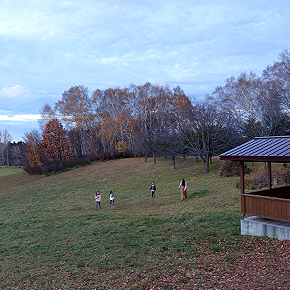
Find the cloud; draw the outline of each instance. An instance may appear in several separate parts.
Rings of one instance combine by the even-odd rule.
[[[31,93],[28,89],[24,88],[20,85],[17,85],[13,86],[6,86],[0,91],[0,95],[10,98],[20,98],[27,97],[31,95]]]
[[[18,115],[11,116],[5,115],[0,115],[0,123],[1,121],[18,122],[25,122],[36,121],[41,118],[40,114],[20,114]]]

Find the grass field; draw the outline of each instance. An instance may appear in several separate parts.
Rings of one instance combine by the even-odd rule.
[[[1,176],[17,173],[21,173],[23,172],[23,168],[21,167],[6,167],[0,166],[0,176]]]
[[[20,173],[0,176],[0,289],[248,289],[230,286],[233,274],[242,265],[248,269],[252,266],[242,262],[241,252],[247,255],[247,261],[251,261],[252,255],[260,247],[260,252],[268,251],[263,264],[264,270],[277,276],[281,287],[289,282],[289,272],[271,266],[278,262],[276,247],[289,247],[288,241],[278,241],[265,238],[256,238],[240,236],[240,205],[239,190],[234,187],[239,178],[220,178],[218,174],[221,163],[218,159],[214,159],[210,166],[210,173],[204,175],[201,161],[194,162],[191,158],[177,160],[177,168],[173,169],[170,159],[163,158],[157,159],[157,164],[153,164],[151,159],[146,162],[138,158],[101,162],[69,171],[48,176],[29,176],[25,173]],[[188,182],[188,198],[182,203],[178,186],[182,177]],[[255,280],[252,273],[248,273],[258,289],[270,285],[266,274],[264,280],[260,277]],[[102,194],[101,210],[95,211],[94,195],[97,189]],[[151,194],[148,190],[152,181],[157,185],[156,198],[151,198]],[[109,205],[109,192],[112,188],[115,194],[115,205]],[[237,274],[243,280],[248,276],[241,277]]]

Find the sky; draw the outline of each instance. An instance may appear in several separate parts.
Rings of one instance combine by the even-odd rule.
[[[141,85],[147,82],[173,87],[180,86],[188,96],[201,98],[207,94],[211,94],[217,86],[224,85],[227,78],[251,71],[259,75],[268,66],[279,60],[279,54],[290,47],[290,0],[283,0],[121,0],[2,0],[0,12],[0,131],[7,130],[12,136],[12,140],[17,142],[23,140],[24,134],[38,128],[39,112],[45,104],[54,105],[71,86],[83,85],[88,88],[90,96],[94,90],[118,87],[123,88],[132,84]]]

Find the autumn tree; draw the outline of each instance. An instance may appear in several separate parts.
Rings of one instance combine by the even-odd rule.
[[[118,88],[111,88],[104,90],[97,90],[93,93],[92,100],[93,106],[95,109],[95,115],[100,128],[98,136],[100,137],[103,143],[105,152],[115,152],[119,154],[125,154],[132,142],[132,130],[135,125],[132,116],[132,106],[131,97],[132,95],[127,88],[122,89]]]
[[[39,145],[41,152],[45,159],[49,160],[50,159],[54,161],[59,164],[62,164],[65,160],[74,156],[74,153],[70,151],[70,146],[66,138],[66,131],[63,127],[61,123],[55,118],[47,123],[44,130],[41,143]]]
[[[26,135],[25,151],[25,155],[28,161],[30,168],[26,166],[26,168],[25,168],[28,173],[39,173],[41,172],[41,168],[43,165],[42,161],[41,160],[41,156],[39,148],[39,144],[38,141],[33,134],[34,133],[30,133]]]

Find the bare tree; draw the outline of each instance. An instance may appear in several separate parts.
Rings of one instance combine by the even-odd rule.
[[[54,118],[56,118],[56,115],[54,110],[49,104],[45,104],[40,111],[41,117],[41,118],[38,122],[41,129],[41,131],[43,131],[47,122],[48,122]]]
[[[30,142],[32,146],[38,146],[39,144],[42,140],[42,134],[36,129],[32,129],[28,132],[25,132],[23,138],[25,143],[26,143]],[[31,136],[32,134],[32,138]]]
[[[286,50],[279,54],[279,60],[272,65],[267,67],[263,72],[262,76],[264,81],[268,82],[269,90],[273,91],[273,94],[279,97],[281,103],[288,112],[290,108],[290,51]]]
[[[81,150],[78,154],[84,155],[88,155],[87,146],[87,134],[92,126],[92,122],[94,122],[94,115],[92,111],[92,101],[88,94],[88,89],[83,86],[75,86],[66,91],[62,95],[62,99],[55,104],[55,109],[59,114],[60,120],[65,124],[67,131],[73,130],[78,132],[79,139],[74,140],[74,142],[79,142]]]
[[[8,166],[10,165],[9,158],[9,145],[12,140],[12,136],[10,135],[6,129],[2,132],[0,129],[0,163],[1,161],[2,165],[6,165]]]
[[[153,85],[149,83],[145,83],[143,86],[137,86],[131,85],[131,89],[135,96],[135,107],[134,109],[135,115],[140,124],[140,137],[142,141],[142,149],[146,158],[148,154],[152,154],[154,163],[156,163],[156,156],[160,154],[162,137],[166,130],[171,126],[173,106],[173,94],[168,86]]]
[[[183,127],[182,136],[187,148],[192,154],[200,157],[204,164],[205,172],[209,172],[209,165],[211,157],[233,147],[237,138],[237,133],[234,116],[227,111],[223,110],[219,110],[217,106],[209,102],[197,102],[193,107],[189,122]]]
[[[239,121],[240,129],[244,132],[243,136],[245,140],[258,136],[267,136],[271,135],[282,134],[289,129],[289,122],[287,121],[287,117],[282,107],[282,102],[281,98],[274,88],[273,81],[266,80],[266,78],[261,78],[252,73],[243,73],[236,78],[232,77],[226,80],[226,85],[222,87],[220,86],[216,88],[211,97],[217,106],[221,106],[225,110],[234,114]]]
[[[10,152],[11,158],[10,163],[14,166],[24,166],[25,164],[25,143],[20,141],[16,143],[15,142],[11,144],[10,142],[11,148]]]

